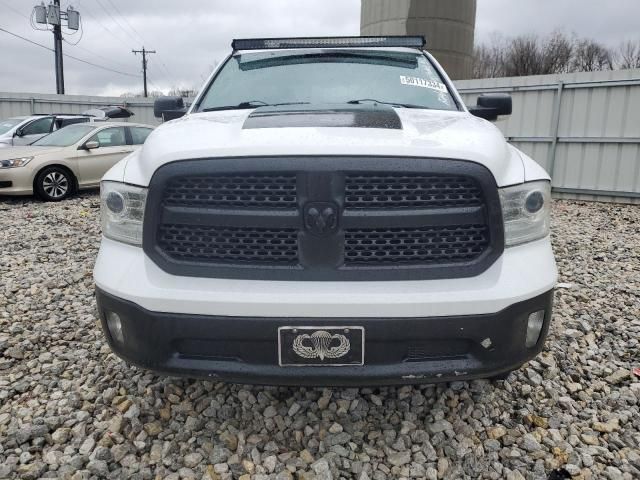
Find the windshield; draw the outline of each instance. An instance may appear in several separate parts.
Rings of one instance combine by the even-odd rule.
[[[0,135],[6,133],[14,127],[20,123],[24,121],[24,119],[14,118],[10,118],[5,120],[0,121]]]
[[[400,106],[445,110],[457,110],[456,104],[439,74],[426,56],[421,53],[371,50],[289,50],[270,52],[242,53],[232,56],[221,69],[205,93],[195,111],[230,108],[253,108],[263,105],[295,103],[326,104],[369,103],[374,101]]]
[[[81,124],[67,126],[54,132],[32,143],[35,146],[49,146],[66,147],[74,144],[84,137],[87,134],[96,128],[96,126]]]

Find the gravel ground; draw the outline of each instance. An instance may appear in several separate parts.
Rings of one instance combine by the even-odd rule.
[[[559,201],[554,204],[554,245],[561,275],[552,330],[544,353],[502,382],[481,381],[382,389],[319,389],[256,387],[160,377],[127,365],[112,354],[104,341],[96,319],[91,272],[99,244],[98,199],[94,192],[55,205],[30,200],[0,200],[0,478],[274,479],[320,479],[471,478],[511,479],[584,478],[625,479],[640,478],[640,380],[630,372],[640,365],[640,207]]]

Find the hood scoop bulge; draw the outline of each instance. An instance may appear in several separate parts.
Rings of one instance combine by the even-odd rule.
[[[391,106],[383,105],[321,105],[317,106],[311,105],[293,105],[289,106],[266,106],[255,109],[247,118],[243,125],[243,129],[274,128],[319,127],[342,127],[396,129],[402,129],[402,124],[400,118]]]

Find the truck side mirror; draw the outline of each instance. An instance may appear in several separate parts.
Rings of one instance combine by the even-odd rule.
[[[501,115],[510,115],[512,112],[512,100],[511,95],[499,93],[493,94],[483,94],[478,97],[476,106],[468,107],[470,113],[475,116],[491,121],[496,120]]]
[[[181,117],[186,114],[186,108],[182,97],[174,96],[166,96],[157,98],[154,102],[154,116],[157,118],[162,118],[163,121],[166,121]]]

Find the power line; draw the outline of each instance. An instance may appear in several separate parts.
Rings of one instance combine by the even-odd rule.
[[[50,51],[54,51],[54,50],[46,46],[28,39],[19,35],[9,31],[1,27],[0,26],[0,31],[2,31],[11,35],[18,38],[28,42],[32,44],[48,50]]]
[[[112,0],[106,0],[113,9],[116,15],[128,26],[132,33],[138,37],[139,41],[143,44],[148,43],[136,28],[128,21],[127,17],[123,14]],[[160,68],[158,72],[169,84],[174,83],[172,79],[173,75],[165,65],[160,54],[157,54]],[[102,4],[99,0],[97,1],[105,11],[130,38],[134,39],[134,36],[132,35],[125,29],[116,16],[111,15]]]
[[[86,64],[108,71],[136,78],[140,78],[140,74],[134,74],[126,72],[124,72],[114,69],[102,66],[103,65],[96,64],[79,58],[68,54],[62,54],[67,57]]]
[[[1,3],[7,8],[11,10],[15,13],[29,20],[29,17],[25,14],[22,13],[10,5],[6,3],[2,0],[0,0],[0,4]]]
[[[169,86],[171,86],[171,81],[159,67],[157,70],[150,69],[152,70],[157,74],[161,76],[166,81]],[[157,60],[161,61],[159,58],[159,54],[156,52],[154,52],[158,55]],[[151,62],[152,68],[155,62]],[[160,65],[160,64],[156,62],[155,65]]]
[[[161,56],[159,55],[158,54],[158,59],[162,68],[167,75],[166,77],[163,73],[163,75],[168,81],[169,79],[169,83],[176,83],[171,81],[172,79],[173,81],[173,75],[169,70],[163,61]]]
[[[140,34],[128,21],[111,0],[106,0],[115,12],[115,15],[110,12],[100,0],[95,0],[101,8],[111,19],[119,29],[131,39],[137,43],[139,41],[135,38],[134,34],[138,36],[142,43],[146,43]],[[158,71],[170,85],[172,83],[163,71]],[[131,30],[131,32],[124,27],[125,22]],[[118,14],[124,23],[123,23],[117,18]],[[165,68],[169,76],[173,76],[168,71],[166,67]],[[145,75],[144,71],[142,75]]]
[[[77,44],[74,44],[69,42],[65,39],[63,39],[66,43],[77,48],[82,50],[89,54],[97,57],[102,59],[115,65],[119,68],[123,67],[125,68],[129,68],[129,66],[118,62],[116,62],[104,56]]]
[[[106,67],[98,64],[93,63],[83,59],[64,53],[63,52],[63,56],[70,58],[75,60],[107,71],[137,78],[140,78],[140,75],[133,74]],[[54,51],[54,50],[46,46],[14,33],[0,27],[0,31],[2,31],[8,34],[32,44],[40,47],[45,49],[49,51]]]
[[[130,23],[127,19],[120,11],[116,6],[111,0],[107,0],[108,2],[113,8],[120,17],[127,25],[138,37],[139,41],[143,42],[144,44],[144,39],[139,33]]]
[[[130,45],[127,45],[123,39],[119,36],[114,33],[110,28],[102,24],[102,22],[95,17],[88,11],[87,6],[89,4],[84,4],[83,8],[84,14],[89,16],[92,19],[106,32],[116,39],[126,47],[130,49]]]
[[[140,42],[132,36],[122,25],[104,6],[101,2],[100,0],[96,0],[96,2],[113,21],[118,27],[136,43]]]
[[[129,49],[129,47],[121,37],[115,33],[87,10],[87,5],[83,3],[83,9],[86,15],[101,27],[107,33],[116,39]],[[160,67],[158,72],[169,85],[175,82],[172,74],[159,54],[157,65]],[[67,40],[63,36],[63,41],[69,45],[74,46],[96,57],[100,58],[118,66],[119,68],[125,65],[109,59],[97,53],[78,45],[78,42],[74,43]],[[145,43],[143,37],[131,24],[111,0],[107,0],[122,19],[137,37]],[[122,25],[117,19],[106,10],[103,4],[99,4],[102,8],[123,32],[130,38],[135,39]],[[119,73],[127,75],[134,75],[127,73],[112,69],[73,57],[73,56],[64,54],[64,55],[82,62]],[[31,20],[28,16],[6,3],[5,0],[0,0],[1,4],[26,19]],[[38,44],[22,37],[18,37],[42,47],[43,45]],[[141,75],[135,75],[138,79]]]

